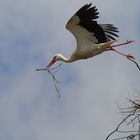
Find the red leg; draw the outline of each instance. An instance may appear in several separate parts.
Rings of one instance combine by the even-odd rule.
[[[119,44],[113,45],[110,47],[116,47],[124,45],[129,44],[135,41],[131,40],[127,40],[126,42]]]
[[[113,48],[112,48],[109,50],[115,51],[115,52],[128,58],[129,59],[135,59],[134,56],[131,55],[131,53],[127,54],[122,53],[118,51]]]
[[[107,51],[111,50],[115,52],[128,58],[129,59],[136,59],[130,54],[125,54],[118,51],[113,48],[116,47],[124,45],[129,44],[135,41],[130,40],[127,40],[126,42],[120,44],[112,45],[113,46],[109,45],[111,46],[105,49],[105,51]],[[112,43],[114,43],[113,41]],[[116,42],[116,41],[115,40],[115,42]]]

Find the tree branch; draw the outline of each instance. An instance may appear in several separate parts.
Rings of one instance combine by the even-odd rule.
[[[110,133],[106,138],[105,140],[108,140],[110,136],[116,132],[118,132],[118,131],[120,127],[132,114],[130,114],[126,116],[118,125],[115,130]]]
[[[138,100],[133,100],[129,99],[129,101],[131,104],[131,106],[127,108],[123,108],[124,110],[124,111],[120,113],[127,114],[128,114],[117,126],[115,130],[110,133],[106,138],[105,140],[108,140],[113,134],[117,132],[120,133],[126,133],[131,134],[124,137],[113,139],[111,140],[118,140],[126,138],[128,140],[133,140],[135,137],[140,135],[139,132],[139,130],[135,131],[129,130],[130,131],[125,131],[119,130],[123,123],[127,121],[129,122],[126,123],[126,127],[127,126],[131,124],[133,124],[134,127],[135,123],[140,122],[140,101]]]

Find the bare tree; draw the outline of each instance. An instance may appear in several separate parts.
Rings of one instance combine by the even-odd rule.
[[[107,136],[105,140],[119,140],[123,139],[130,140],[140,140],[140,100],[134,99],[130,99],[128,100],[129,102],[129,107],[125,108],[119,108],[121,112],[125,117],[122,120],[112,132]],[[111,138],[113,137],[114,134],[115,136],[115,138]],[[116,138],[116,135],[120,136]]]

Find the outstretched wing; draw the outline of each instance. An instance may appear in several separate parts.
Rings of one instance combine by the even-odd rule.
[[[91,3],[92,4],[87,4],[85,5],[76,12],[70,19],[66,25],[66,29],[68,29],[75,37],[77,41],[85,40],[89,40],[93,42],[94,43],[103,43],[115,38],[113,36],[119,37],[118,36],[116,33],[113,32],[118,32],[117,29],[117,28],[110,24],[103,24],[99,25],[96,20],[99,16],[98,16],[99,14],[95,6],[94,7],[90,6],[93,4]]]
[[[117,35],[118,31],[119,33],[118,28],[111,24],[100,24],[100,25],[104,31],[107,38],[107,40],[115,40],[115,37],[120,37]]]

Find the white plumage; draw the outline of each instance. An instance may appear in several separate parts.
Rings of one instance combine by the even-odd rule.
[[[60,54],[56,54],[48,65],[47,67],[48,69],[57,61],[63,61],[68,63],[71,62],[75,61],[79,59],[86,59],[92,57],[101,53],[108,50],[113,50],[123,55],[125,55],[115,50],[111,45],[115,42],[116,42],[115,37],[119,37],[118,36],[116,33],[118,32],[118,29],[111,24],[98,24],[96,20],[98,18],[98,14],[97,10],[95,6],[94,7],[90,6],[93,4],[86,4],[75,13],[70,19],[66,25],[66,29],[67,29],[73,34],[76,39],[77,45],[77,47],[73,54],[68,58],[67,58]],[[117,45],[115,46],[118,46],[130,43],[131,42],[125,42],[125,43]]]

